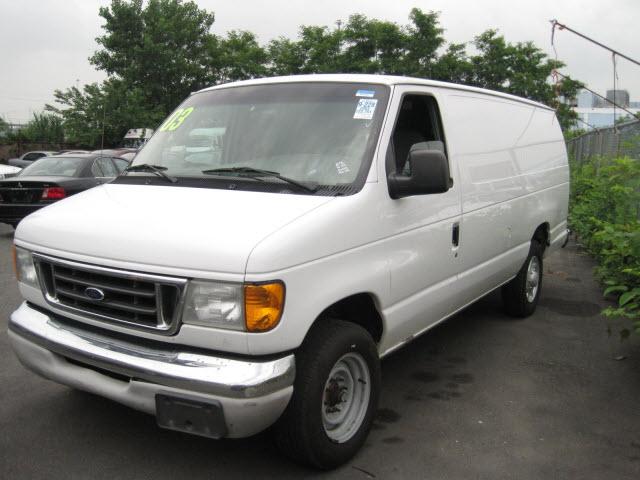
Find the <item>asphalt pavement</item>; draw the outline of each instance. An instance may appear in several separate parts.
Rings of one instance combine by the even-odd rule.
[[[383,361],[383,391],[377,420],[365,447],[355,459],[336,471],[320,473],[295,465],[279,455],[267,433],[249,439],[216,441],[158,429],[154,418],[101,398],[49,382],[22,368],[9,348],[6,328],[9,315],[21,302],[12,273],[10,248],[14,230],[0,223],[0,479],[209,479],[288,478],[411,479],[640,479],[640,335],[621,343],[618,333],[621,323],[606,320],[598,314],[606,304],[592,275],[593,261],[572,244],[546,261],[542,298],[537,312],[530,318],[515,321],[501,313],[499,294],[494,293],[419,338]]]

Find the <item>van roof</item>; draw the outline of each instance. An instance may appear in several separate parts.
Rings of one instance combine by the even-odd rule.
[[[241,86],[301,82],[335,82],[358,83],[381,84],[390,86],[397,85],[409,85],[430,86],[479,93],[499,97],[553,111],[551,107],[535,101],[509,94],[492,90],[452,83],[412,77],[385,75],[363,74],[309,74],[306,75],[278,76],[233,82],[209,87],[194,93]]]

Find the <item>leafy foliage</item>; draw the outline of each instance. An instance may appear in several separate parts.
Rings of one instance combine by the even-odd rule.
[[[62,117],[67,141],[74,144],[92,147],[98,147],[102,145],[103,127],[104,129],[104,146],[118,144],[127,130],[133,126],[148,125],[157,125],[165,116],[165,110],[160,106],[154,105],[150,106],[144,94],[137,88],[130,88],[122,80],[110,79],[101,84],[93,84],[85,85],[82,90],[75,87],[70,88],[64,91],[57,90],[54,94],[56,102],[63,107],[47,105],[45,109]]]
[[[142,0],[112,0],[110,7],[101,7],[98,14],[106,21],[103,26],[104,34],[96,39],[101,48],[90,58],[90,62],[110,76],[121,80],[127,88],[136,89],[149,105],[160,106],[166,114],[193,91],[201,88],[210,82],[211,74],[209,60],[210,49],[215,48],[216,38],[210,31],[215,15],[199,8],[196,3],[177,0],[149,0],[145,7]]]
[[[1,116],[0,119],[0,139],[5,139],[9,137],[11,133],[9,124]]]
[[[50,113],[34,113],[32,120],[28,122],[26,126],[22,128],[20,133],[27,141],[34,142],[48,143],[55,144],[64,142],[65,136],[62,119],[60,116]]]
[[[570,220],[572,227],[579,235],[583,243],[598,261],[599,265],[596,270],[597,275],[606,287],[604,294],[617,296],[617,306],[607,308],[604,314],[613,317],[625,317],[631,319],[633,327],[640,334],[640,220],[640,161],[628,158],[619,158],[611,159],[595,158],[584,165],[572,165],[572,184]]]

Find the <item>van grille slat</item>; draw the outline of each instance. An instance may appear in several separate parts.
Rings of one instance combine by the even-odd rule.
[[[105,300],[100,301],[99,305],[107,308],[118,309],[134,313],[156,316],[157,310],[155,307],[151,308],[147,308],[135,305],[135,304],[130,305],[123,302],[113,301]],[[67,290],[59,286],[56,289],[58,296],[69,297],[88,305],[89,308],[97,303],[88,301],[87,297],[82,294],[71,290]]]
[[[104,321],[124,324],[136,328],[147,329],[166,334],[175,333],[178,327],[178,321],[186,280],[81,264],[34,253],[34,258],[45,297],[51,304],[76,313]],[[104,298],[91,298],[87,293],[88,288],[98,289]]]
[[[56,279],[79,284],[83,284],[87,286],[91,286],[111,291],[123,294],[135,295],[150,298],[154,298],[156,294],[154,289],[147,291],[141,288],[136,288],[111,284],[107,282],[83,277],[83,276],[63,274],[56,269],[55,274]]]

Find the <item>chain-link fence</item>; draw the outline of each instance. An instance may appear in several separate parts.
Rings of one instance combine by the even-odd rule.
[[[607,128],[594,130],[572,139],[567,142],[567,149],[570,156],[580,163],[594,156],[612,157],[625,156],[640,159],[640,120],[634,120],[617,126]]]

